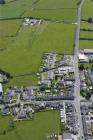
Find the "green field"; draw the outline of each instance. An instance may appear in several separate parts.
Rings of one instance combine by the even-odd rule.
[[[88,31],[81,31],[80,33],[80,37],[87,38],[93,38],[93,31],[92,32]],[[83,22],[82,20],[81,25],[81,29],[89,29],[93,30],[93,25],[93,24],[87,22]]]
[[[70,22],[74,22],[76,19],[77,8],[76,5],[77,4],[76,0],[56,0],[58,1],[54,0],[40,0],[31,10],[26,12],[24,15],[25,16],[30,16],[34,17],[48,19],[53,20],[57,20],[61,21],[59,20],[63,21],[62,20]]]
[[[87,18],[93,18],[93,11],[92,13],[93,5],[93,1],[91,0],[85,0],[82,11],[82,18],[80,19],[87,20],[89,19]],[[80,48],[82,49],[86,48],[84,49],[92,49],[93,47],[93,41],[84,40],[86,41],[82,40],[80,40]],[[80,37],[85,38],[93,38],[93,31],[92,32],[86,31],[81,31],[80,33]],[[93,30],[93,25],[92,23],[86,23],[88,22],[81,21],[81,28],[88,29],[89,29]]]
[[[91,0],[85,0],[82,11],[82,19],[86,19],[86,21],[89,17],[93,17],[93,11],[92,13],[93,7],[93,1]]]
[[[1,20],[0,23],[0,38],[3,37],[11,37],[16,36],[17,32],[19,31],[20,27],[22,24],[22,20]]]
[[[2,39],[1,40],[0,44],[2,44],[0,47],[5,50],[1,51],[0,52],[0,68],[5,70],[9,72],[14,76],[18,75],[31,73],[36,72],[38,72],[41,62],[41,59],[44,52],[59,52],[68,54],[72,54],[73,53],[74,45],[74,40],[73,36],[75,31],[75,26],[70,24],[66,24],[51,22],[45,22],[41,25],[36,27],[30,27],[22,26],[17,36],[13,37],[5,37]],[[14,85],[14,83],[17,85],[27,85],[36,82],[35,77],[33,81],[33,77],[25,76],[27,77],[24,77],[16,78],[10,81],[10,84]],[[5,40],[5,43],[2,41]],[[5,31],[6,30],[2,31],[5,32]],[[14,32],[13,30],[12,33]]]
[[[23,16],[30,16],[38,18],[42,18],[41,19],[43,18],[48,20],[52,20],[55,21],[53,20],[57,21],[56,20],[60,21],[75,22],[76,18],[76,9],[68,9],[64,10],[66,9],[51,10],[46,10],[48,9],[43,10],[37,9],[33,9],[35,10],[32,10],[24,14],[26,15]],[[69,16],[70,13],[71,16]]]
[[[15,0],[5,0],[6,5],[7,3],[17,1]]]
[[[55,133],[58,134],[61,130],[60,126],[59,111],[47,111],[45,112],[36,113],[33,120],[31,121],[27,121],[17,122],[16,125],[16,129],[11,132],[9,132],[4,135],[0,136],[0,140],[10,140],[11,137],[11,140],[27,140],[25,139],[30,140],[47,140],[46,137],[47,135]],[[0,117],[0,130],[7,130],[9,124],[9,120],[10,120],[8,117],[4,118],[5,117]]]
[[[0,9],[0,19],[8,18],[12,18],[28,16],[36,17],[41,18],[53,20],[62,20],[60,21],[64,20],[70,22],[75,22],[76,18],[77,8],[77,2],[79,1],[75,0],[17,0],[15,1],[15,0],[2,6],[1,4]],[[7,0],[8,3],[11,0]]]
[[[80,40],[80,48],[83,49],[93,49],[93,41],[86,41],[82,40],[81,42]]]
[[[31,8],[32,5],[35,0],[17,0],[11,3],[6,4],[2,6],[1,4],[0,7],[0,19],[9,18],[21,17],[24,13],[25,12],[30,8]]]

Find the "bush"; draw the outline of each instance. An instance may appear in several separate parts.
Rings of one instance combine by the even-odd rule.
[[[5,0],[0,0],[0,4],[5,4]]]
[[[92,17],[91,19],[90,17],[88,20],[88,23],[92,23],[93,21]]]
[[[84,64],[80,64],[79,66],[79,70],[82,71],[84,70]]]

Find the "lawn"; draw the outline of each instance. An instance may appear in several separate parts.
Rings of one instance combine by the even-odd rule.
[[[60,124],[59,111],[48,111],[44,112],[36,113],[33,120],[31,121],[27,121],[17,122],[16,125],[16,129],[13,131],[6,134],[7,135],[0,136],[0,140],[10,140],[10,137],[13,140],[27,140],[25,139],[30,140],[46,140],[46,136],[50,134],[56,133],[56,134],[61,131]],[[5,128],[7,127],[6,119],[5,118],[1,118],[0,121],[0,125],[1,123],[5,125],[6,125]]]
[[[0,21],[0,37],[11,37],[16,36],[21,27],[22,23],[22,20],[4,20]]]
[[[93,64],[93,63],[81,63],[79,64],[84,64],[84,68],[88,68],[86,67],[91,68]]]
[[[3,48],[1,45],[1,49],[6,49],[2,51],[0,51],[0,68],[5,70],[9,72],[14,76],[22,74],[26,74],[36,72],[38,72],[41,62],[41,59],[44,52],[59,52],[69,54],[73,54],[74,44],[74,38],[73,38],[75,30],[75,26],[74,25],[58,23],[49,22],[45,22],[41,25],[36,27],[30,27],[22,26],[18,35],[15,37],[4,38],[7,42],[8,43],[1,42],[3,44]],[[25,84],[27,85],[31,83],[32,83],[32,78],[30,78],[29,76],[24,77],[24,78],[22,77],[11,80],[11,85],[13,80],[13,86],[15,82],[15,85]],[[27,80],[27,77],[28,77],[29,80]]]

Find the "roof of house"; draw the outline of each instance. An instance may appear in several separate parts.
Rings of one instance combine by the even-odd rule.
[[[63,133],[63,140],[72,140],[72,138],[71,133]]]

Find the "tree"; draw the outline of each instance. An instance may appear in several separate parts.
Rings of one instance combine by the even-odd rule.
[[[92,64],[91,71],[93,71],[93,66]]]
[[[0,4],[5,4],[5,0],[0,0]]]
[[[91,94],[92,93],[88,92],[86,94],[86,99],[89,100],[91,98]]]
[[[93,22],[92,18],[88,18],[88,23],[92,23]]]
[[[84,69],[84,64],[80,64],[79,69],[81,71],[85,70]]]
[[[15,124],[13,120],[10,120],[9,123],[9,130],[11,130],[15,129]]]

